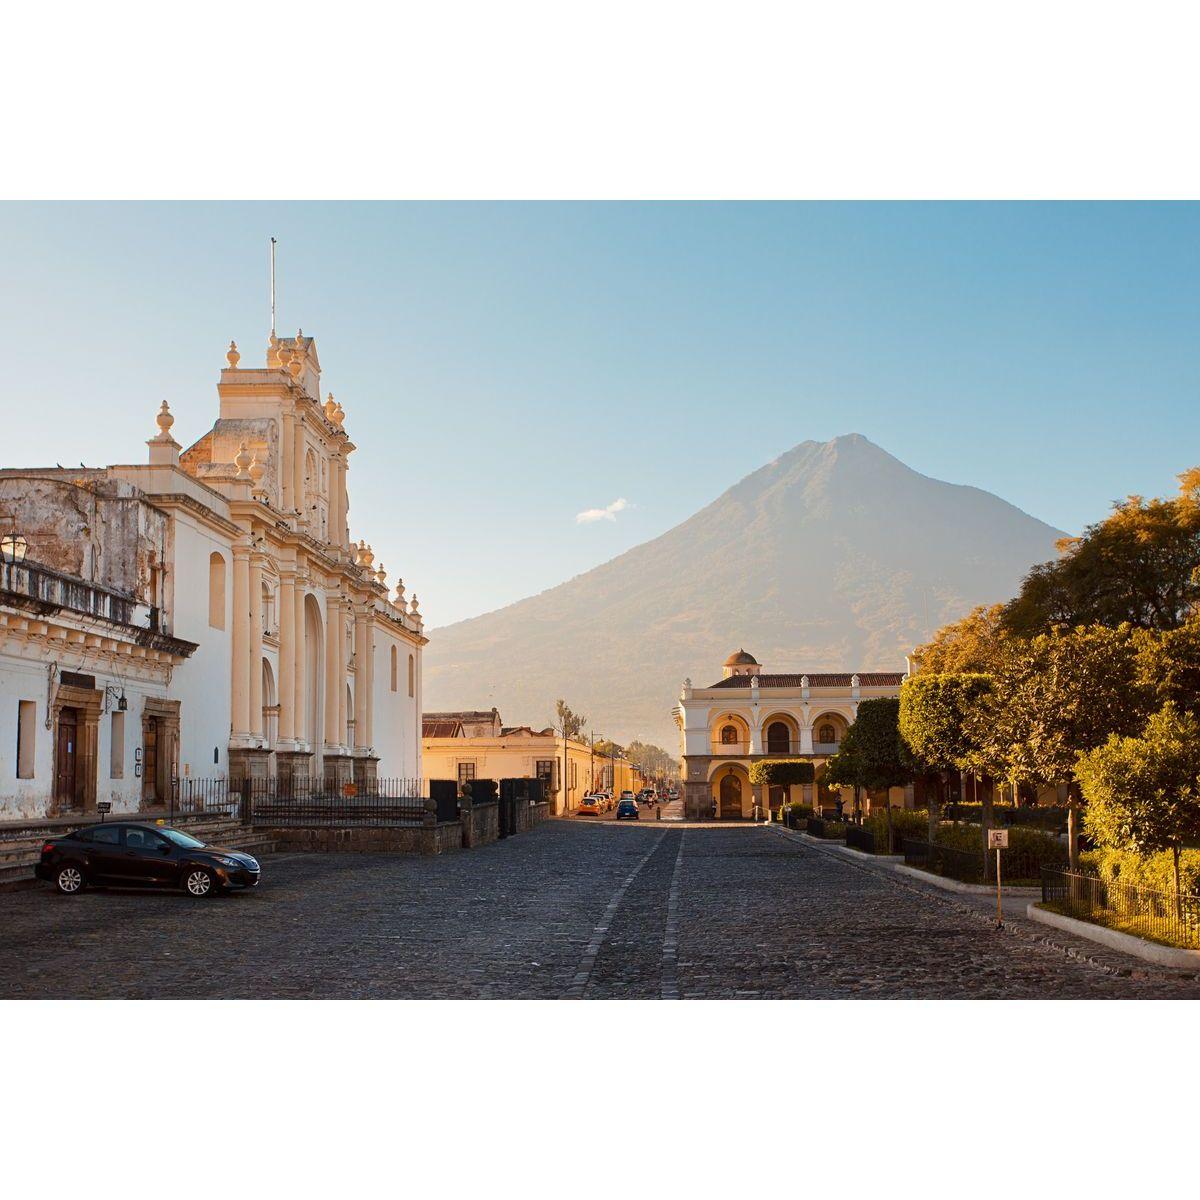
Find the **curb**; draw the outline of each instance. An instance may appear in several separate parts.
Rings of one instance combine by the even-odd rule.
[[[803,832],[780,829],[784,835],[802,840],[805,844],[828,849],[861,862],[878,864],[882,868],[918,880],[936,888],[961,894],[995,896],[994,886],[969,884],[911,867],[904,863],[902,855],[877,855],[869,854],[830,840],[815,838]],[[1004,893],[1015,897],[1040,895],[1040,889],[1035,887],[1016,886],[1012,887],[1004,886]]]
[[[1200,972],[1200,951],[1164,946],[1114,929],[1049,911],[1032,902],[1027,906],[1026,916],[1031,920],[1092,941],[1160,966],[1193,972]]]

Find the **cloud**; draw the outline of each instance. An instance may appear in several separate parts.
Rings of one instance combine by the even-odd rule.
[[[617,513],[622,511],[631,506],[625,498],[618,498],[604,508],[595,508],[582,511],[575,516],[577,524],[591,523],[602,520],[615,521]]]

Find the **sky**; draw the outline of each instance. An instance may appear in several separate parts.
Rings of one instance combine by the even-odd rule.
[[[802,441],[860,432],[921,473],[990,490],[1054,526],[1076,533],[1126,493],[1169,494],[1176,474],[1200,460],[1200,204],[670,203],[285,203],[0,204],[0,343],[5,371],[3,467],[143,461],[161,399],[176,413],[175,437],[186,447],[208,430],[217,414],[216,382],[231,338],[248,366],[262,363],[269,329],[268,238],[278,238],[278,332],[316,336],[325,388],[342,404],[354,444],[350,475],[351,532],[418,596],[429,628],[490,610],[553,586],[673,527],[744,476]]]

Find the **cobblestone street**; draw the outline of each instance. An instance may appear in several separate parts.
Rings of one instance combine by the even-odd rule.
[[[65,899],[45,888],[0,895],[0,996],[7,997],[637,998],[684,997],[1140,998],[1200,996],[1200,984],[1014,917],[996,932],[985,903],[944,893],[765,828],[551,821],[530,833],[473,851],[433,858],[356,855],[266,856],[262,890],[197,902],[176,894],[92,891]]]

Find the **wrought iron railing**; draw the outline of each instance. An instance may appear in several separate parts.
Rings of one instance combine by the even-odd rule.
[[[877,849],[876,837],[873,830],[861,826],[849,825],[846,830],[846,845],[871,854],[883,852],[881,848]]]
[[[1105,880],[1096,875],[1048,867],[1041,871],[1042,900],[1077,918],[1088,920],[1170,945],[1200,949],[1200,894],[1165,892]]]
[[[985,853],[982,846],[977,850],[969,850],[918,839],[903,838],[901,842],[901,850],[907,863],[965,883],[984,884],[995,882],[995,853]],[[1001,873],[1004,881],[1015,884],[1036,881],[1046,864],[1045,851],[1015,847],[1002,851]],[[1067,851],[1063,846],[1062,857],[1065,864]]]
[[[421,825],[426,819],[427,788],[420,779],[377,779],[354,784],[307,776],[233,781],[225,779],[179,779],[172,791],[171,814],[204,814],[240,818],[244,823],[279,826]]]
[[[1048,806],[1015,808],[1007,805],[998,805],[993,808],[993,822],[996,827],[1008,827],[1031,828],[1057,834],[1066,833],[1068,808],[1060,806]],[[979,824],[982,819],[981,806],[975,804],[951,803],[944,806],[942,812],[944,819]]]

